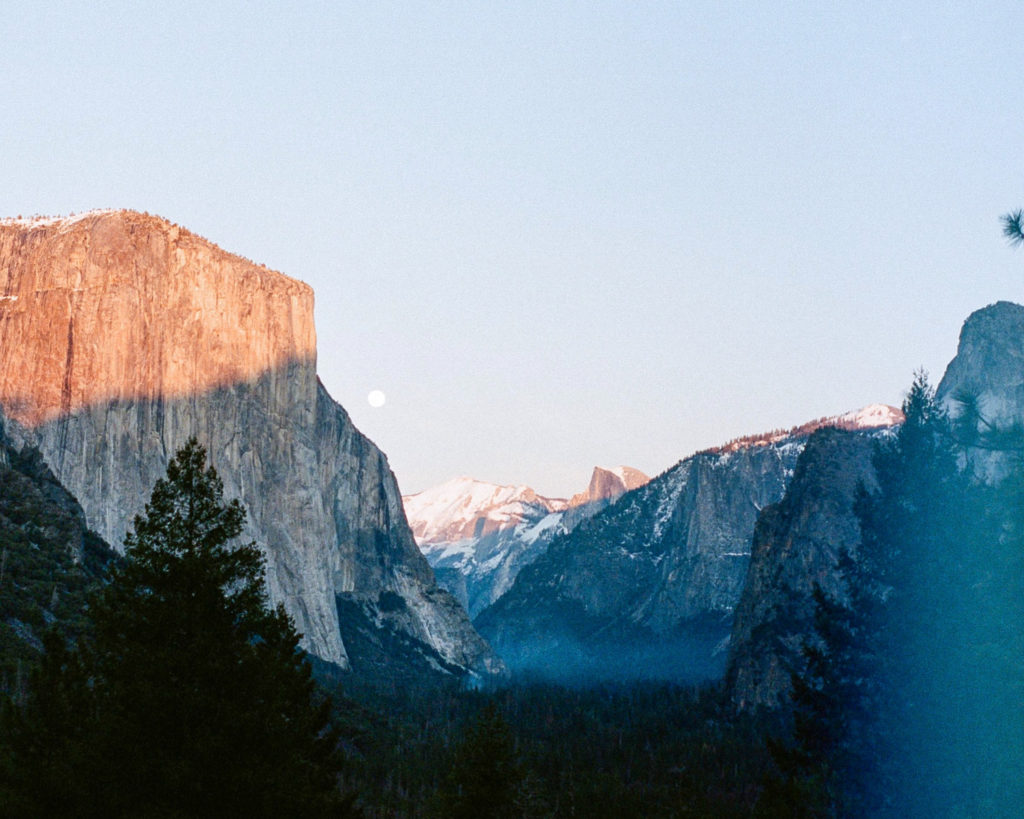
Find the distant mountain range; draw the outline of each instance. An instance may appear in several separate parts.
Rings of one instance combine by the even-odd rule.
[[[783,498],[801,452],[814,430],[834,426],[874,435],[903,419],[899,409],[874,404],[856,412],[816,420],[789,430],[745,437],[685,459],[641,487],[625,493],[606,508],[570,530],[556,533],[542,554],[535,556],[507,591],[474,617],[475,625],[513,670],[563,678],[627,678],[641,676],[678,679],[715,677],[724,672],[733,614],[745,585],[751,553],[751,537],[760,511]]]
[[[622,494],[647,482],[650,478],[634,468],[621,466],[613,469],[595,467],[587,489],[568,499],[542,497],[528,486],[503,486],[465,477],[460,477],[419,493],[403,497],[406,515],[416,541],[433,568],[439,583],[454,594],[473,616],[493,602],[510,587],[519,571],[543,553],[554,536],[569,531],[589,516],[594,515]]]

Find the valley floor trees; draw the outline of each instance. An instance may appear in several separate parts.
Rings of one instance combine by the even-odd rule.
[[[91,603],[93,639],[70,651],[53,639],[25,706],[5,714],[9,746],[3,760],[4,797],[17,815],[182,816],[221,815],[336,815],[347,806],[338,798],[336,736],[329,726],[329,701],[317,702],[310,669],[298,645],[299,637],[283,609],[268,610],[261,555],[255,544],[229,546],[242,530],[244,511],[238,501],[224,502],[222,484],[213,468],[206,466],[205,451],[193,438],[177,453],[126,540],[126,557]]]

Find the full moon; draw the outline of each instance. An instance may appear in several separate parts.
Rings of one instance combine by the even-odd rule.
[[[376,408],[382,407],[386,401],[386,397],[385,393],[379,390],[373,390],[367,395],[367,400],[370,406]]]

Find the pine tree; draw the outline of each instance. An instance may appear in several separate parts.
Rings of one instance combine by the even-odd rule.
[[[94,639],[78,653],[89,683],[84,692],[72,676],[50,663],[45,671],[61,686],[71,686],[80,701],[79,734],[45,739],[40,752],[57,751],[76,762],[65,786],[55,785],[57,793],[33,795],[45,814],[55,798],[71,804],[71,813],[111,816],[333,815],[345,806],[338,800],[336,737],[329,727],[329,700],[319,698],[294,627],[282,608],[268,610],[262,556],[254,544],[230,546],[243,530],[244,511],[237,500],[224,503],[222,481],[205,462],[205,451],[193,438],[177,453],[127,538],[125,558],[91,604]],[[32,711],[51,712],[60,700],[46,693],[55,686],[42,675],[33,692],[33,706],[25,712],[27,735],[44,735]]]
[[[475,722],[470,725],[455,750],[452,766],[438,794],[438,815],[451,819],[482,819],[523,815],[517,811],[516,802],[521,790],[522,773],[516,758],[514,740],[510,727],[494,704],[488,703]]]
[[[787,742],[769,739],[768,746],[776,768],[767,781],[754,813],[760,817],[804,817],[817,819],[866,815],[869,802],[865,774],[871,770],[869,758],[878,749],[864,746],[862,738],[871,721],[871,688],[872,656],[865,640],[868,609],[861,604],[873,605],[847,584],[855,571],[855,560],[846,552],[840,558],[837,568],[842,587],[841,600],[814,584],[814,629],[802,645],[803,665],[791,673],[791,737]]]
[[[1019,209],[1010,213],[1004,214],[1001,218],[1003,225],[1003,233],[1011,245],[1015,246],[1024,243],[1024,211]]]
[[[856,554],[843,554],[836,568],[840,591],[831,597],[816,589],[815,631],[804,647],[804,666],[793,675],[793,732],[791,742],[772,747],[779,774],[768,783],[759,806],[762,815],[786,815],[788,801],[800,815],[817,817],[850,816],[942,815],[953,803],[963,805],[961,775],[966,765],[961,747],[974,706],[964,672],[976,635],[969,618],[979,606],[972,580],[977,577],[977,545],[984,529],[978,493],[958,467],[958,451],[948,420],[923,373],[917,373],[903,406],[905,421],[895,435],[877,445],[873,460],[878,486],[871,492],[862,489],[855,506],[861,528],[861,542]]]
[[[975,635],[972,630],[977,546],[983,512],[977,491],[958,466],[959,451],[949,421],[923,373],[917,374],[903,406],[905,420],[895,437],[878,448],[874,458],[878,491],[862,496],[857,506],[862,538],[859,556],[848,583],[858,593],[862,632],[870,653],[871,721],[864,744],[874,748],[873,780],[880,815],[941,815],[959,801],[966,761],[962,740],[976,703],[964,674]]]

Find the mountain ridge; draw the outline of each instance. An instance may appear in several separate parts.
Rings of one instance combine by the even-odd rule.
[[[453,479],[423,492],[402,497],[406,513],[418,545],[431,564],[440,583],[460,600],[472,616],[501,596],[521,569],[542,553],[553,536],[570,529],[597,512],[629,488],[646,482],[647,476],[632,467],[619,467],[610,470],[595,466],[587,489],[568,499],[542,497],[529,486],[498,485],[466,477]]]

